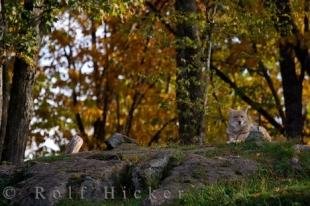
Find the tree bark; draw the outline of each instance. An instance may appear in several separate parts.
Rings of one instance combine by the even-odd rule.
[[[0,112],[1,118],[0,137],[0,160],[2,160],[1,155],[2,157],[2,152],[4,147],[4,143],[6,132],[7,121],[8,115],[8,111],[9,95],[10,81],[9,83],[8,69],[7,69],[5,64],[4,64],[1,71],[2,75],[2,89],[1,87],[2,96],[0,101],[2,102],[1,109],[1,114]]]
[[[282,83],[285,107],[285,112],[286,120],[284,123],[285,133],[289,139],[297,140],[302,137],[303,124],[302,105],[302,83],[304,79],[305,70],[309,65],[308,61],[309,57],[308,49],[302,46],[301,42],[304,41],[301,37],[302,36],[294,22],[291,12],[290,4],[288,0],[274,0],[276,8],[276,18],[274,18],[275,26],[277,30],[281,37],[279,45],[280,63],[280,70],[282,79]],[[297,74],[295,60],[296,56],[301,64],[301,70],[300,75]],[[290,38],[293,37],[298,41],[295,45],[289,42],[288,38]]]
[[[2,121],[2,117],[1,113],[2,115],[3,103],[3,73],[4,65],[2,64],[0,64],[0,129],[1,127]]]
[[[199,140],[202,128],[202,125],[204,110],[203,106],[204,102],[203,87],[201,83],[201,79],[202,71],[195,61],[198,53],[197,44],[199,41],[199,34],[197,25],[194,17],[197,13],[197,6],[195,0],[176,0],[175,6],[178,16],[176,35],[177,40],[179,44],[177,50],[176,60],[178,69],[177,76],[176,97],[179,128],[179,132],[180,142],[183,144],[188,144],[195,143]],[[187,40],[191,41],[190,45]]]
[[[93,62],[94,66],[95,75],[99,75],[95,77],[96,85],[99,89],[96,91],[97,99],[97,106],[102,108],[102,116],[95,121],[94,126],[94,136],[96,140],[100,143],[104,142],[105,138],[106,138],[107,126],[107,121],[110,105],[112,98],[110,97],[112,93],[112,88],[110,87],[109,72],[110,74],[109,67],[109,48],[105,43],[105,49],[106,53],[104,58],[105,58],[104,70],[100,76],[99,67],[99,66],[95,59]],[[92,25],[92,45],[95,49],[96,47],[96,41],[97,43],[96,36],[96,28],[93,20]],[[108,29],[106,25],[105,24],[104,31],[104,39],[108,38],[107,37]]]
[[[267,69],[263,63],[261,62],[259,62],[259,69],[262,73],[262,75],[266,81],[269,88],[272,94],[275,101],[275,104],[278,111],[278,113],[283,123],[284,122],[286,121],[285,114],[283,110],[283,105],[282,105],[279,97],[277,93],[277,91],[271,78],[267,71]]]
[[[285,111],[286,121],[284,122],[285,134],[290,138],[301,138],[302,134],[303,126],[302,103],[302,81],[300,81],[296,72],[294,58],[294,53],[293,49],[289,44],[285,42],[284,44],[280,44],[279,48],[280,52],[280,67],[282,82],[283,91],[285,107]]]
[[[11,91],[11,95],[9,103],[9,107],[8,111],[9,117],[7,123],[5,141],[4,145],[6,146],[3,152],[3,160],[11,162],[14,164],[20,164],[23,160],[27,141],[29,129],[29,125],[32,115],[32,109],[33,104],[32,97],[32,84],[33,86],[35,72],[25,60],[19,57],[15,57],[14,68],[14,72]]]

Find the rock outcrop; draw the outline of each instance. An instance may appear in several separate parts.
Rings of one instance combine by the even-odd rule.
[[[206,185],[212,183],[219,181],[229,181],[236,180],[240,178],[245,176],[252,175],[257,169],[256,162],[238,157],[231,156],[227,157],[221,157],[212,159],[204,157],[200,155],[191,154],[186,157],[183,163],[176,167],[172,169],[170,175],[163,180],[158,189],[152,192],[152,193],[143,203],[143,205],[148,206],[153,206],[169,204],[174,200],[178,198],[181,198],[184,193],[196,188],[196,189]]]
[[[163,205],[171,203],[172,201],[193,188],[198,188],[219,181],[229,181],[238,179],[255,173],[257,169],[257,165],[255,161],[249,160],[235,156],[228,156],[209,158],[204,155],[204,152],[211,149],[207,147],[193,150],[180,151],[177,149],[154,149],[139,147],[134,144],[128,144],[124,143],[115,149],[108,151],[98,151],[84,152],[62,156],[48,160],[39,160],[26,162],[23,166],[19,167],[8,165],[4,165],[0,166],[0,178],[7,181],[6,186],[12,186],[15,190],[14,197],[10,198],[9,202],[11,205],[34,206],[51,206],[56,205],[62,199],[75,198],[73,199],[101,200],[115,198],[122,198],[124,190],[129,196],[138,190],[149,195],[142,202],[143,205]]]

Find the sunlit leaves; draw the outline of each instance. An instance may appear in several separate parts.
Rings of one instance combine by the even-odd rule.
[[[211,12],[215,5],[220,6],[213,17],[212,34],[213,51],[212,56],[212,65],[217,67],[232,79],[251,98],[268,110],[273,116],[278,117],[274,99],[259,67],[261,62],[266,67],[276,89],[277,94],[281,97],[282,93],[279,71],[279,56],[278,51],[279,35],[275,29],[273,21],[274,13],[263,5],[264,1],[253,0],[223,1],[207,1],[209,5],[199,0],[199,13],[190,15],[185,19],[191,22],[196,21],[201,34],[199,43],[186,38],[180,41],[176,42],[174,37],[164,23],[169,24],[173,29],[178,19],[172,1],[154,6],[160,10],[160,17],[149,11],[143,0],[131,1],[113,0],[99,1],[95,0],[79,1],[61,1],[64,8],[58,16],[58,20],[43,46],[42,53],[47,53],[41,57],[44,64],[45,80],[41,77],[35,88],[38,100],[36,115],[43,119],[35,126],[47,129],[60,125],[59,129],[67,137],[70,133],[78,131],[76,123],[76,114],[80,115],[89,136],[93,135],[94,123],[106,119],[106,136],[116,131],[122,131],[127,123],[130,110],[134,107],[131,130],[129,134],[135,138],[142,144],[147,144],[152,136],[167,122],[176,116],[175,95],[176,76],[175,49],[184,45],[199,49],[207,44],[206,33],[212,30],[206,15]],[[216,142],[225,140],[225,125],[227,110],[231,107],[236,108],[246,106],[229,87],[211,73],[208,86],[207,129],[207,139]],[[177,125],[174,121],[164,129],[159,142],[164,144],[171,140],[175,140],[177,136]],[[294,20],[301,31],[304,15],[303,4],[296,0],[291,2],[294,16]],[[305,46],[310,46],[310,36],[306,31],[303,38]],[[309,85],[305,84],[304,99],[309,100]],[[296,37],[288,37],[287,41],[293,44],[297,43]],[[41,88],[48,88],[39,95]],[[270,127],[263,119],[264,126]],[[76,92],[76,101],[72,98]],[[204,52],[200,58],[205,59]],[[183,83],[188,86],[188,81]],[[12,22],[18,22],[12,18]],[[30,34],[26,37],[31,39]],[[252,111],[253,115],[258,116]]]
[[[56,40],[58,44],[62,45],[60,46],[65,46],[70,45],[73,41],[73,37],[70,36],[66,31],[60,30],[54,30],[51,34],[51,38]]]

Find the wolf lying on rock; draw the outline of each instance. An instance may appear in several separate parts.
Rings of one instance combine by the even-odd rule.
[[[252,124],[252,123],[247,113],[247,109],[245,110],[240,110],[230,109],[229,115],[228,126],[226,131],[228,136],[228,140],[227,143],[235,143],[249,141],[255,141],[260,140],[271,141],[271,137],[267,131],[264,127]]]

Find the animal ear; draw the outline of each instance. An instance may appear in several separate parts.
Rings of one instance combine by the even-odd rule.
[[[231,108],[229,108],[229,110],[228,115],[231,116],[235,113],[236,110]]]
[[[249,106],[245,108],[244,112],[247,113],[248,113],[248,111],[250,107],[251,106]]]

